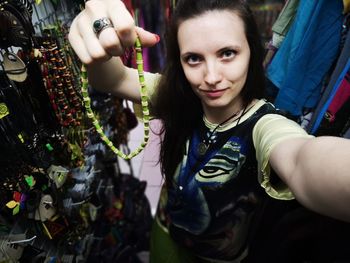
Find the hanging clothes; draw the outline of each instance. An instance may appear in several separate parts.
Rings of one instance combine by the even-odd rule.
[[[299,4],[299,0],[288,0],[282,10],[280,14],[274,24],[272,28],[273,34],[272,43],[274,47],[279,48],[284,39],[288,32],[295,18]]]
[[[340,55],[337,61],[335,68],[332,73],[329,83],[324,91],[322,96],[318,103],[318,105],[315,110],[312,118],[307,128],[307,131],[313,134],[316,132],[327,109],[329,104],[330,104],[333,97],[341,83],[347,71],[348,70],[344,70],[349,63],[350,51],[350,30],[347,34],[346,40],[343,47]]]
[[[277,51],[283,41],[291,26],[295,18],[295,17],[299,3],[299,0],[287,0],[283,8],[275,22],[272,27],[272,38],[268,45],[267,50],[264,61],[264,68],[267,68]]]
[[[165,31],[165,26],[167,23],[167,19],[166,10],[163,1],[155,0],[149,1],[141,1],[140,5],[140,9],[142,13],[146,29],[158,35],[162,36]],[[148,48],[149,62],[148,60],[149,71],[154,72],[159,72],[163,69],[165,61],[164,58],[164,42],[161,36],[160,42],[151,48]]]
[[[335,95],[341,86],[342,83],[347,73],[350,69],[350,59],[349,59],[345,67],[339,75],[334,86],[331,86],[329,90],[329,97],[325,100],[324,104],[321,104],[321,108],[320,109],[312,120],[313,121],[309,124],[313,126],[312,127],[310,133],[314,134],[316,132],[320,125],[327,110]]]
[[[280,48],[271,63],[267,69],[267,75],[271,82],[279,88],[279,91],[274,104],[279,108],[288,112],[293,115],[297,116],[301,115],[304,107],[313,108],[319,100],[321,91],[322,81],[325,75],[329,70],[339,52],[339,45],[343,15],[343,4],[341,0],[333,1],[324,0],[316,1],[301,0],[295,20]]]
[[[334,121],[335,117],[336,114],[339,110],[349,98],[350,96],[350,69],[346,74],[340,85],[340,86],[335,95],[335,96],[330,104],[328,109],[327,112],[328,117],[331,122]]]
[[[348,99],[338,111],[335,119],[331,122],[326,118],[327,114],[322,118],[317,130],[314,133],[315,136],[334,136],[343,137],[347,130],[349,129],[350,125],[350,99]]]

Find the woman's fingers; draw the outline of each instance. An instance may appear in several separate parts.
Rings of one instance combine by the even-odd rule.
[[[91,27],[91,22],[88,16],[82,16],[78,21],[78,29],[80,34],[82,38],[86,49],[93,61],[102,61],[108,59],[109,56],[106,50],[101,44],[95,33]]]
[[[93,60],[86,48],[85,45],[84,41],[79,32],[77,25],[77,20],[74,20],[71,25],[68,37],[70,43],[73,49],[77,55],[84,64],[88,64],[92,63]]]
[[[139,36],[141,44],[145,47],[149,47],[153,46],[158,43],[160,39],[158,35],[145,30],[144,29],[140,27],[136,27],[136,31],[138,36]]]
[[[109,16],[114,26],[114,28],[119,39],[120,43],[122,47],[127,48],[133,46],[136,40],[136,38],[135,23],[133,18],[125,6],[123,2],[119,1],[114,1],[112,5],[116,7],[113,9],[117,9],[121,11],[116,16],[112,8],[110,9],[109,10]]]
[[[114,0],[90,0],[85,3],[85,9],[73,20],[69,34],[69,40],[74,50],[82,61],[84,64],[89,64],[108,60],[112,56],[119,56],[123,55],[126,48],[133,46],[136,40],[136,36],[138,35],[143,46],[151,47],[159,41],[158,36],[140,28],[135,26],[134,20],[122,1]],[[111,24],[111,26],[105,27],[99,32],[94,32],[94,22],[106,18]]]
[[[82,16],[79,21],[80,28],[79,29],[83,37],[88,50],[91,55],[93,59],[98,61],[106,59],[111,56],[118,56],[123,53],[123,49],[120,42],[118,37],[113,27],[108,27],[103,29],[97,33],[94,32],[93,27],[94,22],[106,18],[110,21],[112,20],[109,17],[108,10],[113,8],[116,15],[118,10],[112,6],[107,6],[109,1],[94,0],[90,0],[85,3],[85,15]]]

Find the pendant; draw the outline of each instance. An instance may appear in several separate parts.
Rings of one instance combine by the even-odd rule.
[[[204,156],[206,153],[209,147],[209,145],[208,145],[204,142],[202,142],[198,144],[197,148],[197,152],[200,156]]]

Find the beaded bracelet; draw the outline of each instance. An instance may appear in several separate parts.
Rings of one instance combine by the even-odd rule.
[[[144,135],[143,140],[138,148],[129,154],[127,155],[121,151],[116,147],[113,144],[105,134],[96,117],[91,108],[91,100],[88,93],[88,85],[87,72],[85,67],[83,64],[81,72],[82,90],[83,99],[88,118],[90,118],[97,132],[99,133],[100,137],[109,148],[116,154],[120,157],[126,160],[129,160],[139,154],[145,147],[149,139],[149,114],[148,99],[147,88],[145,84],[143,65],[143,61],[141,43],[138,37],[135,44],[136,56],[136,61],[139,80],[140,85],[141,101],[142,110],[143,116],[142,118],[144,127]]]

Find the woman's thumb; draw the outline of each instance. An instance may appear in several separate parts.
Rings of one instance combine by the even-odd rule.
[[[141,42],[142,46],[146,47],[150,47],[155,45],[156,44],[160,41],[160,37],[158,35],[145,30],[144,29],[140,27],[136,27],[136,31],[139,38]]]

